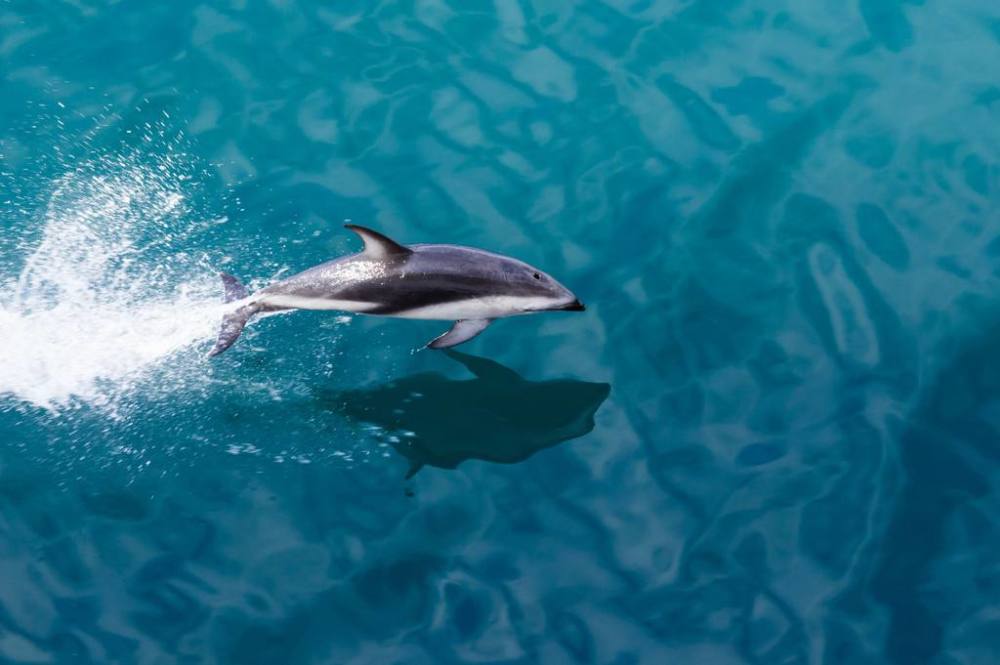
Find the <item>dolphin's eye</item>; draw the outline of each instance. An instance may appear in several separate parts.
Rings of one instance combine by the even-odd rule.
[[[533,274],[534,279],[539,280],[540,280],[540,274],[536,272]]]

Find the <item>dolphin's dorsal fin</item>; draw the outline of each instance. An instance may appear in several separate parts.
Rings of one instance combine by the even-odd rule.
[[[220,272],[220,276],[223,282],[224,288],[224,302],[228,303],[248,297],[249,294],[245,286],[234,276],[228,273]]]
[[[384,235],[368,228],[352,224],[346,224],[345,227],[359,235],[364,243],[363,255],[373,259],[384,259],[394,256],[404,256],[410,254],[412,250],[396,242]]]

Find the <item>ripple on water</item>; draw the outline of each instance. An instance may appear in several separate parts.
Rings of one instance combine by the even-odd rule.
[[[849,278],[837,254],[831,247],[819,244],[809,250],[809,266],[828,316],[828,322],[837,351],[845,359],[871,367],[877,364],[880,358],[878,341],[861,293]]]

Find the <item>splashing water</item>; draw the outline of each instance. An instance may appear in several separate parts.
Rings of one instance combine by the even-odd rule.
[[[82,165],[57,181],[46,207],[42,234],[26,254],[20,274],[0,287],[0,409],[23,402],[53,410],[81,403],[107,408],[113,413],[121,398],[155,374],[158,387],[184,380],[180,351],[188,364],[204,362],[192,346],[214,335],[223,310],[217,279],[205,256],[193,256],[177,249],[199,225],[184,221],[189,214],[171,156],[143,160],[138,156],[103,159]]]

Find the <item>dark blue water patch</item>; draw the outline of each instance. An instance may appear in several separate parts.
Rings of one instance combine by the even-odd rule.
[[[151,525],[154,539],[162,549],[179,557],[188,558],[196,558],[208,550],[215,536],[215,529],[209,521],[197,515],[190,514],[183,506],[178,504],[172,505],[168,504],[161,515]]]
[[[750,467],[764,465],[768,464],[783,457],[787,452],[784,446],[779,443],[763,442],[765,443],[755,443],[747,445],[740,450],[736,458],[737,464]]]
[[[72,587],[80,586],[87,587],[91,585],[93,581],[92,575],[82,559],[76,539],[69,534],[59,537],[41,546],[39,559],[45,567],[51,570],[60,581]]]
[[[142,520],[147,514],[147,505],[143,498],[127,492],[117,492],[113,491],[93,494],[86,494],[82,497],[82,502],[86,509],[92,513],[112,520],[130,522],[136,522]]]
[[[895,269],[901,271],[908,267],[910,260],[910,254],[904,238],[881,208],[869,203],[862,203],[856,209],[855,216],[859,235],[873,253],[886,264]]]
[[[452,606],[452,624],[457,634],[458,640],[463,641],[469,640],[478,632],[487,619],[482,600],[475,595],[461,592],[452,587],[445,592],[445,601]]]
[[[753,234],[762,234],[759,226],[771,210],[787,193],[787,182],[795,164],[804,157],[812,141],[830,125],[834,124],[850,103],[850,95],[834,93],[797,113],[788,115],[782,124],[763,141],[745,148],[731,164],[730,172],[712,196],[689,223],[708,239],[724,238],[741,230]]]
[[[774,113],[771,109],[771,102],[779,98],[785,93],[784,89],[769,78],[756,76],[747,76],[737,85],[730,87],[725,87],[714,89],[710,97],[716,102],[722,104],[731,115],[746,115],[756,122],[761,123]]]
[[[776,391],[796,385],[801,382],[801,377],[796,371],[787,352],[772,340],[764,340],[759,347],[754,357],[748,361],[748,367],[753,374],[756,381],[766,389]]]
[[[859,9],[871,36],[889,50],[895,52],[901,51],[912,44],[912,28],[907,17],[901,0],[860,0]]]
[[[191,633],[203,627],[209,616],[209,612],[200,601],[199,594],[193,594],[186,590],[185,579],[175,575],[171,565],[155,572],[145,570],[141,577],[129,585],[129,593],[136,608],[130,615],[130,619],[150,638],[159,643],[165,650],[177,651],[182,640]]]
[[[677,295],[676,324],[685,348],[686,361],[697,371],[702,372],[728,365],[742,359],[746,352],[745,344],[751,337],[755,321],[743,314],[711,297],[699,283],[685,284]],[[714,334],[720,330],[728,331],[726,335]]]
[[[595,648],[593,635],[585,622],[579,617],[567,612],[560,612],[549,618],[556,634],[556,638],[576,663],[594,663],[594,652]]]
[[[430,581],[443,569],[444,561],[438,557],[426,555],[405,560],[387,562],[383,565],[376,565],[356,578],[353,583],[361,599],[372,605],[386,605],[391,601],[397,608],[415,619],[426,615],[425,611],[428,606]]]
[[[740,144],[738,137],[734,134],[725,121],[699,94],[669,77],[661,77],[658,81],[658,85],[669,98],[676,104],[687,120],[692,130],[702,142],[711,147],[726,151],[732,151],[738,148]]]
[[[854,136],[845,141],[845,149],[849,155],[860,163],[871,168],[882,168],[889,164],[896,148],[892,137],[883,134],[871,136]]]
[[[971,271],[962,265],[958,257],[950,256],[944,256],[937,259],[937,266],[944,271],[962,279],[968,279],[971,275]]]
[[[984,196],[988,196],[990,191],[990,168],[980,155],[976,154],[968,155],[962,162],[965,183],[976,192]]]
[[[982,106],[990,107],[998,101],[1000,101],[1000,89],[995,86],[989,86],[977,94],[975,98],[975,103]]]

